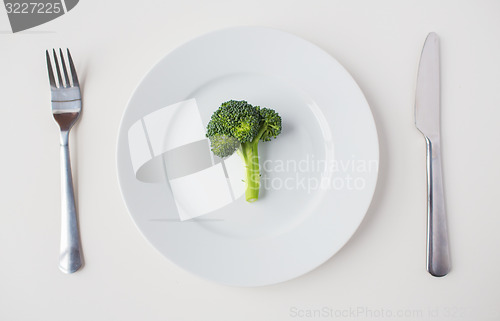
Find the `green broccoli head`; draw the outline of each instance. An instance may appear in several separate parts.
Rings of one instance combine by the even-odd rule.
[[[277,112],[271,109],[266,108],[262,108],[260,111],[262,125],[260,126],[266,128],[262,132],[261,137],[260,135],[260,140],[264,142],[269,141],[273,138],[276,138],[281,132],[282,126],[281,122],[281,118]]]
[[[258,109],[244,101],[238,101],[232,100],[222,104],[212,115],[207,127],[207,137],[211,137],[215,135],[226,135],[236,138],[241,143],[245,143],[253,140],[260,128],[260,114]]]
[[[240,145],[240,142],[235,138],[228,135],[224,135],[216,134],[209,137],[212,152],[216,155],[222,158],[232,155]]]

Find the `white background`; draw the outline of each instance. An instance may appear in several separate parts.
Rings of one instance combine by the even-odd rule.
[[[500,1],[438,1],[319,1],[262,0],[244,1],[109,1],[83,0],[63,17],[27,31],[12,35],[4,7],[0,8],[0,132],[2,152],[0,159],[0,320],[383,320],[500,320],[500,256],[498,248],[500,241],[500,184]],[[153,65],[175,47],[206,32],[237,25],[269,26],[301,36],[326,50],[349,70],[368,98],[377,125],[380,143],[380,176],[374,199],[363,223],[349,243],[328,262],[307,275],[281,284],[257,288],[226,287],[206,281],[177,268],[150,246],[133,223],[121,197],[117,180],[115,152],[119,122],[132,92]],[[413,107],[418,60],[425,37],[432,30],[441,37],[442,61],[442,121],[443,157],[453,268],[445,278],[432,278],[425,270],[426,187],[424,139],[414,126]],[[84,113],[72,134],[72,153],[81,231],[86,266],[74,275],[64,275],[57,268],[60,218],[58,129],[51,116],[44,52],[46,48],[70,47],[83,85]]]

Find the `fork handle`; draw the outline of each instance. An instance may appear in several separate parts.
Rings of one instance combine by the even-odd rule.
[[[68,141],[68,132],[62,132],[61,135],[60,158],[61,164],[61,215],[61,234],[60,247],[59,268],[65,273],[72,273],[76,271],[82,266],[83,260],[81,252],[80,238],[79,234],[76,210],[72,177]]]
[[[428,199],[427,222],[427,269],[430,274],[438,277],[446,275],[450,270],[451,267],[446,214],[444,198],[444,191],[443,184],[441,160],[440,139],[438,138],[432,141],[426,137],[427,149],[427,181]]]

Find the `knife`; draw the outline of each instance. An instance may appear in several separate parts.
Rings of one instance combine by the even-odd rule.
[[[431,275],[439,277],[447,274],[451,267],[446,215],[442,174],[441,155],[440,120],[440,60],[439,39],[436,33],[431,32],[427,37],[420,58],[417,80],[415,106],[415,125],[424,136],[426,141],[427,165],[427,270]]]

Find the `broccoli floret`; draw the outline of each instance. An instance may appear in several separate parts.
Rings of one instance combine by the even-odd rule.
[[[211,148],[214,154],[222,158],[232,155],[240,145],[239,140],[234,137],[227,135],[223,135],[215,134],[210,136],[210,140]]]
[[[253,106],[245,101],[239,101],[231,100],[221,104],[221,105],[212,115],[207,127],[207,136],[210,140],[212,153],[220,157],[226,157],[231,155],[236,151],[245,163],[246,171],[246,190],[245,194],[247,202],[253,202],[258,199],[260,184],[260,174],[258,150],[258,145],[259,141],[265,142],[277,137],[281,132],[282,125],[281,118],[277,112],[268,108],[261,108],[258,106]]]

